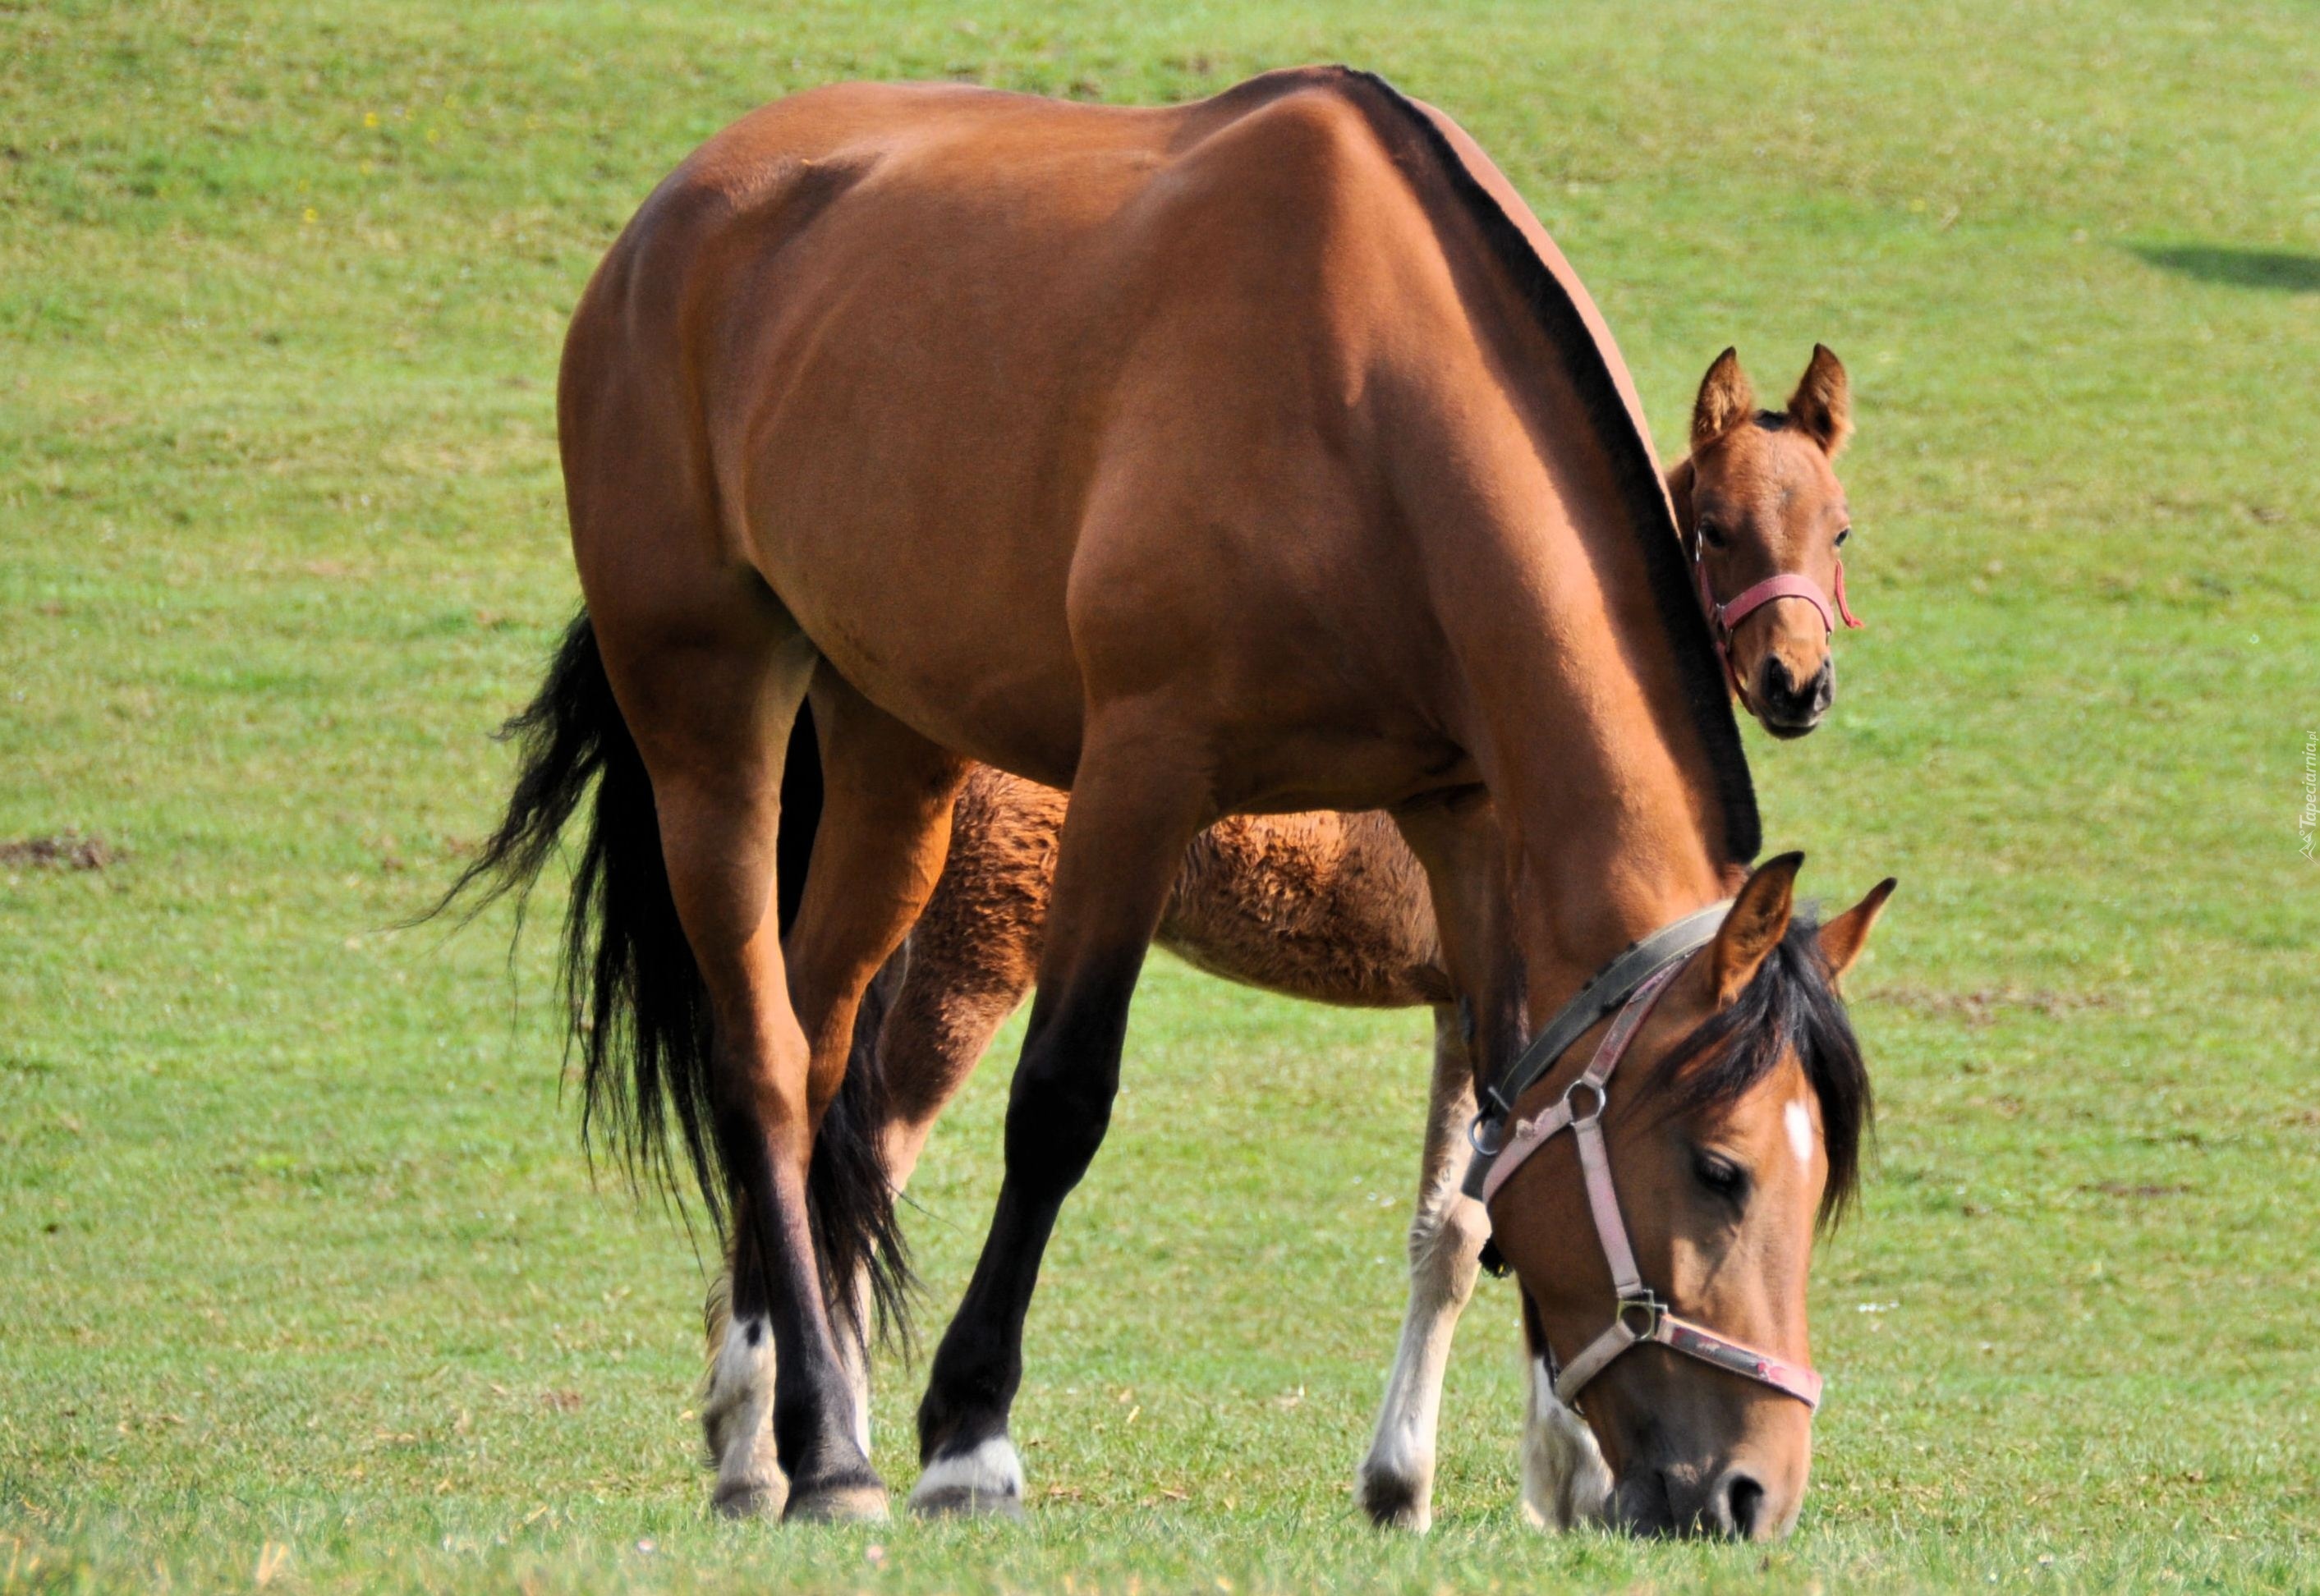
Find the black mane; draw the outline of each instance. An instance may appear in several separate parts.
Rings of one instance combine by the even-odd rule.
[[[1669,1091],[1671,1113],[1690,1113],[1733,1104],[1758,1086],[1793,1049],[1819,1102],[1829,1175],[1820,1207],[1823,1222],[1834,1221],[1857,1195],[1862,1144],[1873,1119],[1872,1092],[1860,1046],[1824,955],[1813,917],[1801,912],[1794,915],[1782,940],[1735,1003],[1710,1016],[1666,1056],[1654,1086]]]
[[[1346,78],[1367,85],[1400,114],[1426,148],[1558,352],[1596,429],[1609,453],[1631,522],[1647,532],[1641,539],[1645,565],[1686,696],[1710,764],[1725,823],[1726,849],[1734,862],[1750,862],[1761,850],[1761,826],[1750,772],[1720,665],[1687,573],[1663,482],[1601,351],[1572,299],[1497,201],[1473,174],[1433,120],[1390,84],[1373,73],[1340,67]]]

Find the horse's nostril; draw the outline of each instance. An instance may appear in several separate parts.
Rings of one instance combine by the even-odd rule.
[[[1736,1470],[1726,1474],[1719,1483],[1714,1507],[1719,1528],[1739,1539],[1752,1539],[1757,1530],[1765,1498],[1764,1487],[1754,1476]]]

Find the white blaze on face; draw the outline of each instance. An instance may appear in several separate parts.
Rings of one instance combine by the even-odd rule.
[[[1805,1101],[1800,1098],[1789,1103],[1785,1111],[1785,1126],[1791,1149],[1800,1165],[1809,1165],[1814,1150],[1814,1130],[1809,1108]]]

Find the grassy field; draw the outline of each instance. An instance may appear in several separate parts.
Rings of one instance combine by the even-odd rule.
[[[102,869],[0,854],[0,1589],[727,1588],[2319,1588],[2320,876],[2297,829],[2320,700],[2320,524],[2310,487],[2320,393],[2320,31],[2308,4],[1741,6],[1043,5],[219,4],[0,5],[0,840],[101,836]],[[1845,469],[1859,526],[1838,717],[1805,744],[1755,749],[1770,840],[1811,850],[1808,884],[1845,901],[1890,870],[1904,886],[1855,994],[1883,1105],[1866,1204],[1820,1257],[1814,1326],[1833,1390],[1800,1532],[1772,1552],[1535,1537],[1513,1510],[1519,1387],[1511,1294],[1486,1284],[1452,1370],[1436,1533],[1422,1544],[1369,1532],[1346,1492],[1391,1347],[1426,1061],[1424,1019],[1297,1008],[1155,963],[1139,997],[1118,1128],[1063,1225],[1033,1323],[1020,1425],[1036,1503],[1027,1524],[793,1530],[710,1521],[689,1406],[702,1275],[682,1222],[587,1173],[559,1075],[544,936],[507,965],[503,915],[458,935],[382,930],[424,903],[494,811],[509,766],[484,734],[526,696],[574,596],[553,461],[550,382],[562,323],[590,266],[646,188],[701,137],[760,100],[848,76],[941,77],[1120,101],[1192,97],[1264,67],[1323,58],[1370,65],[1462,118],[1526,192],[1602,301],[1671,447],[1699,372],[1728,342],[1782,392],[1819,338],[1853,366],[1862,431]],[[957,1295],[994,1188],[1003,1064],[979,1078],[931,1150],[911,1218],[937,1323]],[[878,1463],[906,1489],[914,1371],[881,1384]]]

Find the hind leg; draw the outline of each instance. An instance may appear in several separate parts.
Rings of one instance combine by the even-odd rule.
[[[807,1173],[815,1119],[810,1049],[793,1003],[775,904],[780,781],[787,737],[816,660],[811,644],[761,583],[701,584],[667,609],[656,609],[650,591],[587,581],[608,675],[649,777],[670,897],[700,975],[711,1033],[701,1082],[711,1141],[727,1187],[737,1259],[727,1339],[759,1359],[768,1338],[775,1348],[774,1433],[779,1466],[790,1482],[789,1513],[881,1513],[885,1492],[855,1440],[850,1399],[835,1348],[806,1212]],[[720,1500],[730,1511],[764,1505],[761,1477],[746,1494]]]
[[[781,1471],[795,1484],[847,1490],[865,1511],[880,1506],[884,1492],[855,1442],[804,1211],[811,1132],[809,1048],[791,1003],[774,898],[781,770],[788,733],[815,663],[811,646],[769,595],[740,591],[720,604],[698,603],[684,626],[657,627],[594,605],[609,675],[649,775],[671,897],[703,983],[712,1031],[705,1081],[711,1139],[728,1187],[737,1270],[720,1357],[727,1391],[755,1389],[748,1372],[773,1357],[775,1449]],[[745,1442],[727,1445],[717,1505],[730,1512],[768,1506],[774,1482]],[[756,1431],[754,1412],[731,1412],[725,1428],[747,1438]]]
[[[952,808],[950,845],[936,888],[908,938],[873,982],[880,1000],[862,1003],[855,1022],[853,1068],[875,1067],[885,1081],[877,1131],[886,1177],[897,1194],[906,1186],[935,1121],[979,1062],[997,1029],[1014,1012],[1033,983],[1044,925],[1063,796],[984,768],[974,771]],[[721,1305],[730,1291],[729,1272],[711,1287],[711,1368],[702,1409],[712,1461],[739,1492],[770,1467],[771,1441],[744,1428],[770,1420],[771,1357],[757,1357],[746,1342],[727,1339]],[[838,1345],[865,1433],[870,1403],[868,1348],[860,1339],[840,1335]],[[857,1324],[866,1323],[874,1294],[867,1259],[856,1265],[852,1287]]]
[[[879,1161],[875,1128],[826,1117],[846,1074],[857,1012],[867,986],[923,906],[941,867],[952,801],[965,766],[877,709],[825,669],[811,690],[824,799],[801,904],[784,947],[789,996],[809,1050],[802,1105],[810,1131],[806,1205],[813,1259],[834,1357],[835,1393],[818,1376],[794,1418],[786,1348],[775,1323],[773,1341],[784,1348],[766,1370],[761,1327],[771,1322],[790,1284],[773,1278],[763,1249],[748,1245],[753,1217],[736,1228],[730,1313],[713,1366],[703,1416],[719,1468],[718,1501],[738,1511],[763,1504],[762,1391],[771,1375],[775,1451],[792,1483],[785,1512],[792,1517],[852,1517],[883,1501],[883,1489],[840,1470],[824,1482],[791,1461],[825,1449],[867,1460],[867,1415],[859,1388],[868,1305],[856,1293],[856,1276],[891,1216],[891,1191]],[[840,1414],[847,1446],[834,1449],[821,1429],[833,1408]]]

